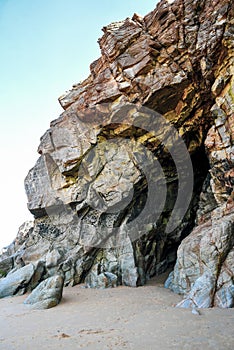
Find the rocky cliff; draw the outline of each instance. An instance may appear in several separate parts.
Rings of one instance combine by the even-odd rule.
[[[234,205],[233,198],[234,168],[234,77],[234,4],[232,0],[207,1],[201,0],[162,0],[155,9],[144,17],[136,15],[123,21],[111,24],[103,28],[104,35],[99,41],[102,56],[90,65],[90,76],[84,81],[73,86],[71,90],[58,99],[64,110],[59,118],[51,122],[50,129],[42,136],[38,151],[40,156],[34,168],[30,170],[25,181],[29,209],[36,219],[33,223],[26,223],[20,228],[16,239],[1,256],[0,267],[2,274],[11,273],[0,281],[5,291],[8,278],[29,266],[30,274],[25,281],[25,274],[14,288],[2,295],[23,293],[36,287],[40,282],[58,274],[63,275],[65,285],[73,285],[84,282],[91,287],[105,287],[123,284],[134,287],[143,284],[151,277],[174,267],[165,285],[185,297],[180,306],[219,307],[234,307]]]

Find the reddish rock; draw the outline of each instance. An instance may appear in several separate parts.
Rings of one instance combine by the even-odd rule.
[[[38,150],[40,157],[35,166],[29,173],[25,181],[29,209],[35,216],[34,227],[17,239],[6,252],[0,266],[19,268],[22,263],[26,264],[40,260],[44,265],[44,279],[63,271],[66,285],[79,283],[85,280],[99,281],[95,276],[113,274],[118,284],[134,286],[142,284],[153,275],[162,273],[176,262],[173,274],[169,278],[166,285],[175,291],[186,295],[180,306],[212,306],[231,307],[234,303],[233,280],[233,218],[234,208],[233,193],[234,131],[233,32],[234,5],[232,0],[207,1],[201,0],[161,0],[153,11],[143,17],[137,15],[120,22],[113,23],[103,28],[104,33],[99,42],[102,56],[90,65],[90,75],[86,80],[73,86],[71,90],[58,99],[64,111],[58,119],[52,122],[50,128],[42,137]],[[182,191],[179,185],[189,172],[189,157],[177,149],[182,137],[191,158],[194,176],[183,182]],[[141,218],[131,231],[128,224],[140,217],[146,206],[147,225],[142,226]],[[177,222],[171,231],[167,229],[170,220]],[[194,182],[191,202],[188,188]],[[177,193],[183,200],[177,208]],[[153,161],[159,162],[156,167],[148,168]],[[152,201],[147,208],[148,198]],[[147,167],[142,169],[138,163]],[[177,132],[173,133],[172,124]]]

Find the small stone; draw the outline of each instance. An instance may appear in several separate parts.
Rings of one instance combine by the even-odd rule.
[[[194,307],[193,309],[192,307],[192,314],[197,315],[201,315],[201,314],[198,309]]]

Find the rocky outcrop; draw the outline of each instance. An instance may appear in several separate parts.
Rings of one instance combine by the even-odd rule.
[[[86,281],[87,285],[106,287],[122,284],[136,286],[144,284],[150,277],[161,273],[175,264],[174,272],[170,275],[167,285],[176,292],[185,294],[184,306],[233,306],[233,128],[234,93],[233,88],[233,1],[176,0],[172,1],[163,0],[157,5],[156,9],[144,17],[136,16],[103,28],[104,35],[99,41],[102,57],[90,65],[90,76],[59,99],[64,111],[58,119],[52,122],[49,130],[42,136],[38,151],[40,156],[34,168],[30,170],[25,182],[29,209],[35,217],[33,225],[22,229],[16,240],[1,257],[0,266],[4,273],[31,263],[43,265],[43,280],[63,272],[66,286]]]
[[[176,266],[166,285],[175,291],[184,294],[189,293],[179,306],[193,306],[208,307],[212,306],[229,307],[234,307],[234,262],[233,258],[234,250],[234,193],[233,189],[234,179],[234,159],[233,154],[234,126],[234,46],[233,25],[227,25],[223,41],[228,54],[220,60],[220,66],[216,74],[216,78],[211,89],[215,99],[211,111],[214,119],[214,123],[208,132],[205,142],[206,152],[209,159],[210,169],[201,194],[197,216],[197,225],[190,235],[184,240],[178,250]]]
[[[212,222],[208,222],[195,228],[192,232],[181,244],[178,250],[177,261],[173,272],[166,283],[166,286],[171,288],[175,292],[186,295],[185,299],[177,306],[186,307],[190,306],[207,307],[215,306],[226,307],[233,307],[234,296],[233,273],[233,261],[234,229],[234,214],[220,217],[213,218]]]

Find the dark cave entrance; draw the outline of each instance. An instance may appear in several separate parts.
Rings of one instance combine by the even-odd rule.
[[[191,155],[191,159],[194,173],[194,183],[192,200],[186,214],[181,223],[174,231],[167,235],[165,232],[165,223],[170,215],[170,211],[166,210],[163,211],[155,229],[143,236],[133,243],[136,265],[138,269],[139,277],[137,284],[142,285],[146,283],[146,281],[155,276],[163,274],[167,269],[173,269],[176,261],[178,247],[184,238],[188,236],[194,228],[199,202],[200,195],[205,181],[208,175],[210,166],[205,151],[204,145],[203,145]],[[171,201],[170,209],[173,206],[175,199],[171,198],[169,193],[167,200]],[[170,192],[176,193],[176,189],[172,186],[176,186],[179,184],[175,183],[170,185],[172,188]]]

